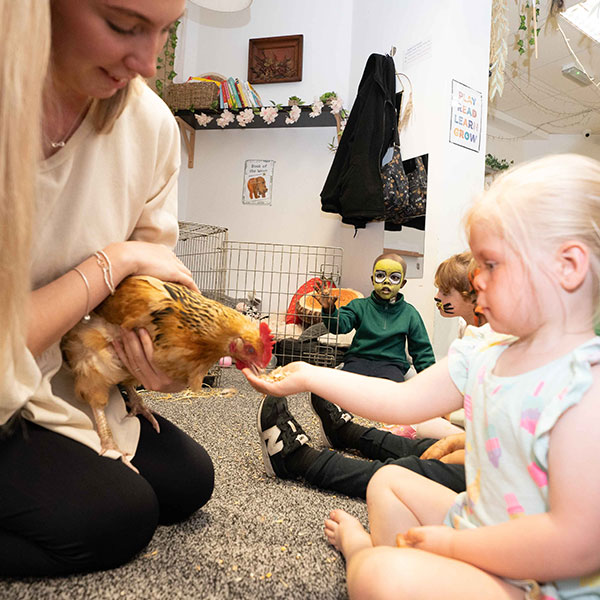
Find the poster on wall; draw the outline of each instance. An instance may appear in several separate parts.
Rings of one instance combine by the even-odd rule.
[[[452,100],[451,107],[450,142],[476,152],[480,151],[480,145],[482,118],[482,93],[475,90],[455,80],[452,80]]]
[[[244,178],[242,201],[243,204],[261,205],[272,205],[272,193],[273,175],[275,160],[269,160],[249,159],[245,161]]]

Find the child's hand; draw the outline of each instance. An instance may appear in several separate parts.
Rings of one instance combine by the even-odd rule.
[[[452,557],[452,543],[454,532],[452,528],[445,526],[424,526],[410,529],[405,534],[399,533],[396,538],[396,545],[400,548],[414,548],[426,551],[448,557]]]
[[[277,369],[270,374],[257,376],[248,368],[241,369],[251,385],[258,391],[266,394],[281,397],[310,390],[307,384],[311,368],[316,368],[304,362],[297,361]]]
[[[422,459],[436,459],[445,462],[449,462],[448,458],[452,454],[460,450],[464,450],[465,444],[465,433],[458,433],[441,439],[429,447],[420,457]],[[464,464],[464,453],[463,456],[463,462]],[[455,462],[453,459],[451,462]]]
[[[325,287],[322,282],[318,282],[315,284],[314,295],[315,299],[320,303],[325,312],[331,312],[336,303],[336,299],[331,296],[331,282],[326,282]]]

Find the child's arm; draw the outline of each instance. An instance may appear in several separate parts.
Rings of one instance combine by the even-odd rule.
[[[432,346],[422,319],[419,314],[415,309],[411,319],[407,339],[408,351],[411,357],[416,371],[420,372],[435,363],[435,358]]]
[[[342,334],[348,333],[357,328],[360,324],[360,317],[352,305],[352,301],[349,304],[338,309],[336,308],[335,303],[327,309],[323,304],[321,315],[323,323],[330,332]]]
[[[389,423],[417,423],[435,416],[441,415],[461,407],[463,403],[463,397],[449,375],[447,359],[443,360],[403,383],[397,383],[389,380],[363,376],[335,369],[314,366],[301,362],[289,363],[280,372],[285,376],[280,380],[274,382],[256,376],[248,368],[242,371],[254,388],[263,393],[278,396],[284,396],[309,391],[337,404],[347,410],[367,418]]]
[[[423,541],[411,545],[468,562],[478,567],[501,576],[516,578],[531,578],[544,581],[587,575],[600,570],[600,554],[597,549],[600,542],[600,511],[597,506],[600,495],[600,482],[598,463],[600,455],[600,438],[596,429],[600,418],[600,385],[595,383],[578,405],[568,410],[559,420],[551,432],[549,455],[550,510],[546,513],[522,517],[499,525],[471,530],[456,531],[449,528],[433,527],[416,528],[407,533],[408,543],[422,537]]]

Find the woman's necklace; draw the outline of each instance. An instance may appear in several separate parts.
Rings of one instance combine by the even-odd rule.
[[[64,147],[67,141],[73,133],[76,128],[80,123],[84,114],[85,114],[91,105],[91,101],[86,102],[83,108],[77,115],[66,134],[60,140],[56,141],[48,141],[52,149],[56,149]]]

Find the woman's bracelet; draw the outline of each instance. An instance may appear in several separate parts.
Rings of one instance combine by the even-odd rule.
[[[79,268],[76,267],[72,269],[79,274],[83,281],[85,285],[86,289],[86,306],[85,313],[82,320],[86,322],[90,320],[91,316],[90,315],[90,311],[89,307],[90,303],[90,287],[88,279],[85,275]]]
[[[109,290],[111,295],[114,295],[115,291],[114,280],[113,282],[112,266],[110,261],[107,255],[101,250],[95,252],[96,262],[102,270],[105,283]]]

